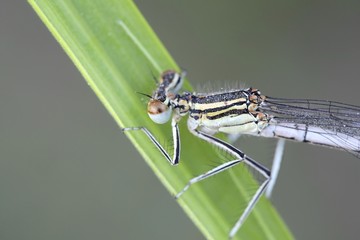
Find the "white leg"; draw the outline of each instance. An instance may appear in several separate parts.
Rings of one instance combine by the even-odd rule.
[[[170,157],[170,156],[157,140],[155,138],[147,128],[143,127],[133,127],[123,128],[122,131],[130,131],[139,130],[143,131],[146,135],[154,144],[160,151],[170,163],[172,165],[176,165],[179,163],[180,155],[180,135],[178,126],[177,122],[173,117],[172,122],[172,132],[174,145],[174,149],[173,158]]]
[[[270,198],[277,179],[280,168],[283,155],[285,146],[285,139],[279,139],[277,143],[275,151],[274,156],[273,162],[271,170],[271,179],[267,188],[265,194],[267,198]]]
[[[188,184],[175,196],[178,198],[193,184],[221,172],[226,170],[242,162],[246,163],[264,176],[265,178],[264,182],[260,185],[258,189],[252,198],[249,202],[246,208],[242,214],[229,233],[229,239],[233,238],[247,217],[251,212],[255,205],[258,201],[265,190],[270,180],[270,176],[271,172],[264,166],[258,163],[254,160],[247,156],[241,151],[230,144],[223,141],[217,138],[202,132],[189,128],[192,133],[198,137],[208,142],[217,146],[226,151],[235,157],[236,159],[222,164],[214,168],[209,171],[194,178],[190,180]]]

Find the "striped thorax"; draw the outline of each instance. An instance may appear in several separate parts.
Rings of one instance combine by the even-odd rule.
[[[170,112],[173,111],[177,120],[184,115],[189,114],[189,126],[193,129],[199,128],[206,133],[213,134],[217,132],[232,133],[245,132],[249,134],[259,134],[268,124],[271,119],[269,115],[260,111],[259,107],[266,97],[262,95],[259,90],[251,88],[220,93],[206,94],[196,94],[185,91],[182,95],[176,94],[182,84],[184,75],[171,70],[164,72],[161,76],[160,84],[154,93],[148,105],[148,113],[153,121],[160,123],[166,123],[170,118]]]

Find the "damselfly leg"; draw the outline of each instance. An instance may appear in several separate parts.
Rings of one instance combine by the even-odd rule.
[[[172,121],[172,131],[173,139],[174,151],[172,159],[170,156],[164,148],[156,139],[148,129],[144,127],[134,127],[122,128],[122,131],[137,131],[139,130],[145,133],[145,134],[159,150],[161,152],[171,165],[176,165],[179,163],[180,155],[180,135],[178,125],[174,118]]]
[[[189,131],[198,137],[206,141],[211,144],[216,146],[222,149],[230,154],[235,157],[235,159],[224,163],[214,168],[209,171],[194,178],[190,180],[183,190],[179,192],[175,197],[178,198],[193,184],[212,176],[229,169],[242,162],[243,162],[261,174],[265,179],[258,188],[256,192],[252,197],[244,211],[240,217],[232,228],[229,233],[229,239],[233,238],[260,198],[266,189],[271,178],[270,179],[271,172],[267,168],[244,154],[243,152],[232,145],[215,137],[195,129],[191,129],[189,126]]]
[[[275,185],[277,180],[281,165],[281,163],[283,158],[283,154],[285,149],[285,139],[281,139],[278,139],[277,144],[275,150],[274,156],[271,169],[271,178],[269,182],[268,186],[266,190],[265,195],[268,198],[270,198]]]
[[[271,178],[266,189],[265,195],[267,198],[271,198],[272,193],[276,183],[281,166],[283,155],[285,148],[285,139],[281,138],[277,140],[277,142],[276,146],[272,163],[271,172]],[[241,134],[229,134],[228,138],[230,143],[233,143],[237,141],[241,136]]]

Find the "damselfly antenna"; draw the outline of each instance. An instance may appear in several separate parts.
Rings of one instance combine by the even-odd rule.
[[[136,93],[147,97],[151,99],[153,97],[151,95],[139,92],[136,92]]]

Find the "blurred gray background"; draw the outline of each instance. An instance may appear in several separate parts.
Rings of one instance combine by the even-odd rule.
[[[0,239],[204,239],[199,232],[156,178],[91,90],[75,67],[27,3],[19,1],[3,1],[0,8],[0,220]],[[216,1],[140,1],[136,3],[180,66],[186,69],[194,86],[244,85],[259,88],[265,95],[281,97],[328,99],[360,105],[359,87],[360,73],[360,1],[223,1],[221,5]],[[346,153],[297,143],[287,143],[284,162],[272,200],[297,239],[358,239],[360,211],[359,202],[360,160]],[[246,138],[236,144],[260,161],[269,162],[273,153],[274,141]],[[253,149],[256,144],[260,150]]]

